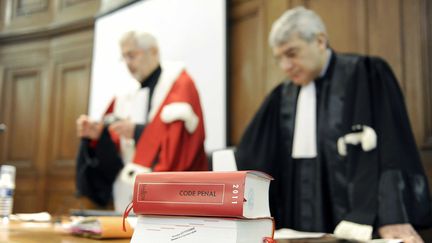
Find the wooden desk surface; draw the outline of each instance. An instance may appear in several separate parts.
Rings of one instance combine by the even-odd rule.
[[[65,233],[55,227],[50,223],[25,223],[11,222],[8,224],[0,224],[0,243],[34,243],[38,242],[49,243],[96,243],[100,242],[109,243],[129,243],[131,239],[120,239],[98,240],[85,238],[71,235],[72,234]],[[334,243],[339,241],[332,239],[312,239],[310,240],[283,240],[277,242],[279,243]]]
[[[97,240],[80,237],[65,233],[55,227],[50,223],[23,223],[11,222],[8,224],[0,224],[0,243],[34,243],[38,242],[49,243],[95,243],[99,242],[112,243],[129,243],[131,239],[111,240]]]

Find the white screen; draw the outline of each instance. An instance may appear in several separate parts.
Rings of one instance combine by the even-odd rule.
[[[119,39],[126,32],[130,30],[136,30],[150,33],[157,38],[160,49],[161,61],[180,61],[184,63],[189,74],[195,82],[200,95],[205,120],[206,138],[205,146],[207,151],[226,147],[226,11],[225,0],[148,0],[137,2],[96,19],[91,89],[89,111],[90,118],[100,119],[111,100],[116,95],[137,87],[138,83],[134,80],[127,70],[125,63],[121,59],[121,55],[119,47]]]

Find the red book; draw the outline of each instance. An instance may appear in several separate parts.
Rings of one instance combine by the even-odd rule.
[[[256,171],[236,171],[234,172],[160,172],[146,173],[137,175],[134,186],[133,207],[135,214],[207,216],[251,218],[270,217],[268,189],[272,178],[268,175],[264,173]]]

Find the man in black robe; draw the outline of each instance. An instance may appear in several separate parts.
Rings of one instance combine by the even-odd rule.
[[[269,41],[279,65],[290,79],[276,87],[266,99],[249,125],[236,151],[236,161],[239,169],[252,169],[264,171],[274,176],[275,180],[270,188],[271,210],[278,228],[290,228],[306,231],[333,232],[337,227],[346,228],[352,222],[360,229],[375,233],[384,238],[401,238],[406,242],[423,242],[414,229],[431,226],[432,212],[428,184],[419,156],[410,126],[402,94],[395,77],[387,63],[380,58],[354,55],[340,55],[329,49],[325,27],[320,17],[313,12],[302,7],[298,7],[284,13],[273,25]]]

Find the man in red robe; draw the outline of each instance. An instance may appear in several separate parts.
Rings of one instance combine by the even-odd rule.
[[[160,63],[158,46],[154,37],[147,33],[127,32],[121,40],[120,45],[123,57],[131,74],[141,85],[140,89],[123,96],[116,97],[107,109],[103,122],[91,122],[88,116],[82,114],[77,121],[77,129],[78,135],[82,140],[77,160],[77,188],[80,195],[87,196],[99,205],[105,205],[111,200],[114,188],[123,181],[133,181],[134,174],[139,172],[162,171],[185,171],[208,170],[208,163],[204,149],[204,141],[205,137],[203,116],[198,93],[193,81],[182,65],[170,63]],[[116,191],[122,191],[124,187],[120,186]]]

